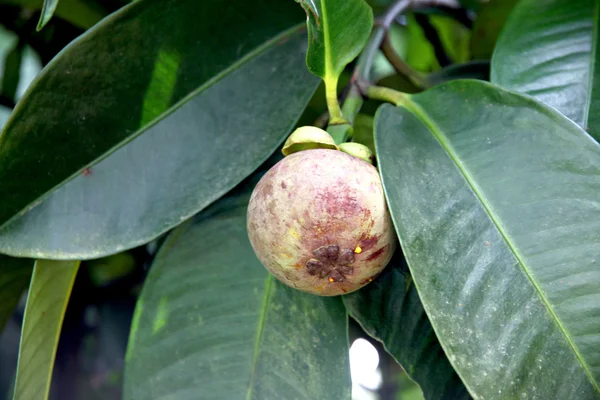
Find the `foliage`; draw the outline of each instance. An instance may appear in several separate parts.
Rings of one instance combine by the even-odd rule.
[[[366,338],[380,349],[382,382],[375,390],[380,399],[418,395],[428,399],[600,399],[600,106],[600,0],[505,0],[446,2],[422,0],[137,0],[0,0],[0,331],[0,398],[28,399],[67,398],[182,399],[359,399],[347,349],[355,338]],[[261,176],[281,158],[282,144],[296,128],[308,125],[328,130],[328,151],[361,144],[373,151],[400,246],[384,273],[358,292],[339,297],[316,297],[282,285],[261,266],[247,238],[246,215],[249,196]],[[288,142],[285,153],[318,147],[311,136]],[[6,350],[19,351],[18,363]]]

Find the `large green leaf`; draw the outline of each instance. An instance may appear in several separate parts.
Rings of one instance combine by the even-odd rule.
[[[31,277],[33,264],[33,260],[12,258],[6,256],[0,255],[0,333],[12,314],[21,296],[29,284]]]
[[[283,285],[267,273],[254,254],[247,237],[246,226],[246,210],[249,197],[247,192],[242,196],[223,199],[193,220],[176,229],[162,247],[152,267],[137,305],[126,358],[125,399],[220,399],[350,399],[350,384],[347,335],[347,317],[340,298],[326,298],[309,295]]]
[[[306,63],[310,71],[323,79],[325,83],[329,109],[333,123],[341,114],[337,100],[337,86],[339,78],[346,65],[358,56],[367,41],[373,25],[373,14],[369,5],[363,0],[296,0],[303,8],[307,14],[308,36],[308,49]]]
[[[419,384],[425,398],[429,400],[438,399],[470,399],[469,394],[450,364],[438,341],[421,303],[414,284],[413,284],[400,251],[397,251],[390,264],[376,280],[361,290],[342,297],[349,313],[369,335],[382,342],[385,348],[398,362],[412,379]]]
[[[0,141],[0,197],[7,200],[0,203],[0,216],[6,217],[32,199],[43,202],[20,218],[14,218],[0,230],[0,251],[13,255],[50,258],[80,258],[99,257],[147,242],[199,211],[242,180],[273,152],[291,129],[319,82],[307,72],[302,61],[305,55],[305,35],[294,28],[281,31],[303,17],[296,4],[272,0],[252,2],[236,0],[224,8],[218,0],[198,2],[194,0],[166,1],[139,1],[109,18],[63,52],[42,74],[30,92],[17,107]],[[78,171],[90,163],[96,163],[91,168]],[[74,172],[67,183],[61,180]]]
[[[600,15],[600,0],[520,0],[516,6],[506,24],[498,41],[492,62],[491,82],[530,95],[556,108],[585,129],[598,140],[600,136],[600,56],[598,49],[598,30]]]
[[[409,98],[405,103],[407,108],[384,105],[376,116],[375,138],[383,182],[395,225],[413,277],[425,309],[449,359],[473,396],[480,398],[590,399],[599,397],[600,363],[600,270],[598,266],[600,250],[600,146],[575,124],[553,109],[528,97],[509,92],[480,81],[453,81]]]
[[[66,308],[79,265],[79,261],[58,261],[38,260],[35,264],[27,301],[21,336],[19,356],[14,394],[14,400],[47,399],[49,391],[57,345]]]

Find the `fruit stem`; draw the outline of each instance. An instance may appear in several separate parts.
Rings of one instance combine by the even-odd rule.
[[[412,103],[410,99],[410,95],[390,88],[372,85],[365,86],[364,92],[368,98],[389,102],[397,106],[404,106],[409,108]]]
[[[329,112],[330,118],[330,124],[342,124],[346,122],[339,104],[337,93],[337,89],[338,79],[325,79],[325,84],[327,107]]]
[[[376,22],[366,45],[359,57],[350,84],[350,88],[347,96],[343,104],[342,112],[340,112],[345,118],[347,122],[341,125],[335,122],[333,113],[327,130],[338,144],[345,142],[353,135],[352,124],[356,116],[359,112],[364,102],[363,94],[358,86],[358,82],[371,84],[370,76],[374,58],[379,50],[386,35],[396,17],[407,10],[411,6],[412,0],[396,0],[388,9]],[[332,112],[329,103],[329,94],[326,93],[328,101],[328,107]]]

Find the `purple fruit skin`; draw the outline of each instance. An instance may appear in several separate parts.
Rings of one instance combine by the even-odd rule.
[[[387,207],[380,178],[376,168],[364,161],[337,150],[315,149],[295,153],[283,159],[268,171],[254,189],[248,206],[247,225],[250,241],[259,260],[275,277],[288,286],[313,294],[325,296],[341,295],[355,291],[372,281],[388,263],[396,247],[396,237]]]

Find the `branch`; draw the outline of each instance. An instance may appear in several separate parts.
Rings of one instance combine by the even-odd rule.
[[[392,66],[393,66],[397,73],[404,76],[417,87],[421,89],[425,89],[431,86],[427,81],[424,75],[410,67],[397,53],[392,44],[389,34],[386,34],[381,47],[383,53]]]

